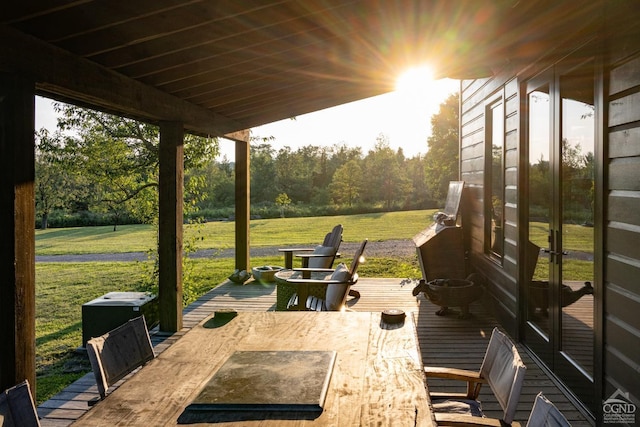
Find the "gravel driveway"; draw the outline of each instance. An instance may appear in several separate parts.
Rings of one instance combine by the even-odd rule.
[[[138,260],[142,261],[147,259],[147,255],[142,252],[133,252],[129,253],[93,254],[36,256],[36,262],[82,262],[111,261],[134,261]],[[404,257],[411,256],[416,254],[415,246],[412,240],[389,240],[385,241],[369,241],[365,250],[365,256],[374,257]],[[202,258],[215,257],[222,258],[235,256],[235,249],[227,249],[220,251],[216,251],[208,249],[198,251],[189,256],[193,258]],[[255,247],[250,249],[250,255],[254,257],[275,256],[282,255],[277,249],[285,247],[281,246],[273,247]],[[340,246],[340,253],[349,258],[356,250],[360,242],[343,242]],[[297,245],[293,247],[298,247],[301,245]]]

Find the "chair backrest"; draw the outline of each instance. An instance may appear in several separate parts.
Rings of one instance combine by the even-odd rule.
[[[105,397],[108,388],[138,367],[153,359],[155,356],[144,317],[144,315],[130,320],[126,323],[99,337],[88,340],[86,347],[101,398]]]
[[[540,392],[536,397],[526,427],[571,427],[571,425],[564,416],[551,401],[550,401]]]
[[[504,412],[503,421],[508,424],[512,423],[520,396],[522,386],[526,369],[515,346],[508,337],[494,327],[489,343],[480,371],[481,376],[486,379]]]
[[[368,241],[368,239],[364,239],[357,250],[351,263],[349,269],[350,274],[352,278],[356,276],[359,265],[363,260],[364,251]]]
[[[39,427],[40,425],[35,405],[32,396],[28,381],[25,380],[21,383],[4,391],[0,396],[0,426],[5,427]]]
[[[333,228],[331,232],[327,233],[322,244],[314,248],[312,255],[323,255],[316,257],[310,257],[307,266],[310,268],[331,268],[338,252],[342,239],[343,226],[340,223]]]
[[[340,223],[333,228],[331,232],[327,233],[321,246],[327,246],[335,248],[337,252],[342,241],[343,226]]]
[[[366,238],[361,244],[356,252],[349,268],[347,269],[346,265],[342,263],[335,270],[330,279],[339,281],[341,283],[328,284],[325,296],[325,304],[328,310],[333,311],[340,311],[344,306],[350,287],[358,280],[357,271],[359,265],[362,260],[362,256],[368,240]]]

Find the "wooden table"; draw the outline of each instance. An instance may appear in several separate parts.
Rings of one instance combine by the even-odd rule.
[[[410,315],[403,324],[391,325],[381,322],[380,313],[355,312],[242,312],[223,327],[210,328],[211,320],[205,319],[99,403],[76,422],[74,426],[176,426],[179,421],[199,425],[211,423],[221,426],[431,426],[435,425],[430,408],[417,342],[415,325]],[[323,412],[289,412],[285,414],[266,411],[250,413],[238,411],[208,413],[195,417],[187,415],[185,409],[199,393],[212,376],[235,351],[266,351],[335,351],[337,355]]]

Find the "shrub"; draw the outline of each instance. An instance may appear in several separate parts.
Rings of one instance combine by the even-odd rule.
[[[55,228],[95,226],[113,225],[114,221],[112,215],[104,213],[99,213],[88,211],[83,211],[72,213],[64,212],[66,211],[57,210],[50,213],[48,219],[48,228]],[[139,224],[143,223],[141,220],[129,214],[123,214],[118,220],[118,225],[127,224]],[[42,217],[37,216],[35,227],[40,229]]]

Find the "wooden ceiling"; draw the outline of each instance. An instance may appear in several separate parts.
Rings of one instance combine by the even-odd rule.
[[[34,79],[39,94],[149,121],[174,120],[183,122],[187,130],[195,133],[221,135],[392,91],[398,75],[408,67],[428,62],[436,69],[439,77],[465,78],[485,76],[505,59],[505,53],[533,33],[513,30],[533,21],[530,6],[522,6],[517,0],[299,0],[30,0],[4,2],[0,9],[0,71],[19,72]]]

